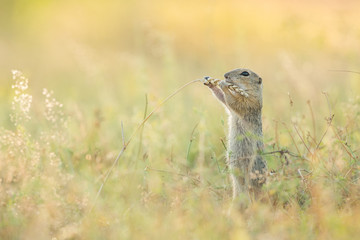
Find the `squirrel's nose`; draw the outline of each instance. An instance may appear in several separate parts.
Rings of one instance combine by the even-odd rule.
[[[227,73],[225,73],[224,76],[226,78],[230,77],[229,76],[229,72]]]

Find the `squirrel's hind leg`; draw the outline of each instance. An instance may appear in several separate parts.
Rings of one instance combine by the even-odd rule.
[[[240,177],[233,173],[230,174],[232,185],[232,199],[233,203],[238,203],[240,208],[241,209],[245,209],[252,201],[252,199],[249,192],[246,184],[245,183],[245,179],[241,179]]]

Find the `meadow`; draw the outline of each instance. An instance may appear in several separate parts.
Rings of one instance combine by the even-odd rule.
[[[300,1],[220,1],[108,0],[100,2],[92,0],[84,1],[5,0],[1,2],[0,21],[0,239],[266,239],[356,239],[360,237],[360,162],[358,157],[360,148],[360,57],[360,3],[356,1]],[[225,164],[227,124],[227,114],[208,89],[199,82],[188,85],[164,103],[165,99],[186,83],[207,76],[222,79],[225,72],[240,67],[250,68],[262,77],[264,86],[263,129],[269,175],[261,202],[252,204],[244,212],[234,207],[229,215],[228,209],[232,204],[229,172]]]

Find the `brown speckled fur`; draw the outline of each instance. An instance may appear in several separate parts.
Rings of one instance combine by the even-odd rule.
[[[262,79],[255,73],[248,69],[236,69],[225,74],[225,80],[221,81],[218,86],[212,85],[208,85],[216,97],[224,104],[229,116],[228,152],[227,162],[230,170],[233,186],[233,199],[242,194],[248,196],[250,200],[258,198],[262,186],[266,179],[266,173],[267,169],[265,161],[260,154],[263,150],[262,117]],[[229,85],[234,85],[244,90],[249,96],[240,95],[240,93],[234,92],[229,89]],[[244,72],[248,72],[250,76],[244,76],[240,74]]]

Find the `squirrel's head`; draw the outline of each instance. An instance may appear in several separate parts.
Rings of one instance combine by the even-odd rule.
[[[235,85],[244,90],[248,94],[247,98],[241,95],[238,95],[239,101],[246,105],[248,107],[257,109],[262,107],[262,78],[252,71],[248,69],[239,68],[231,71],[225,74],[225,82]]]

